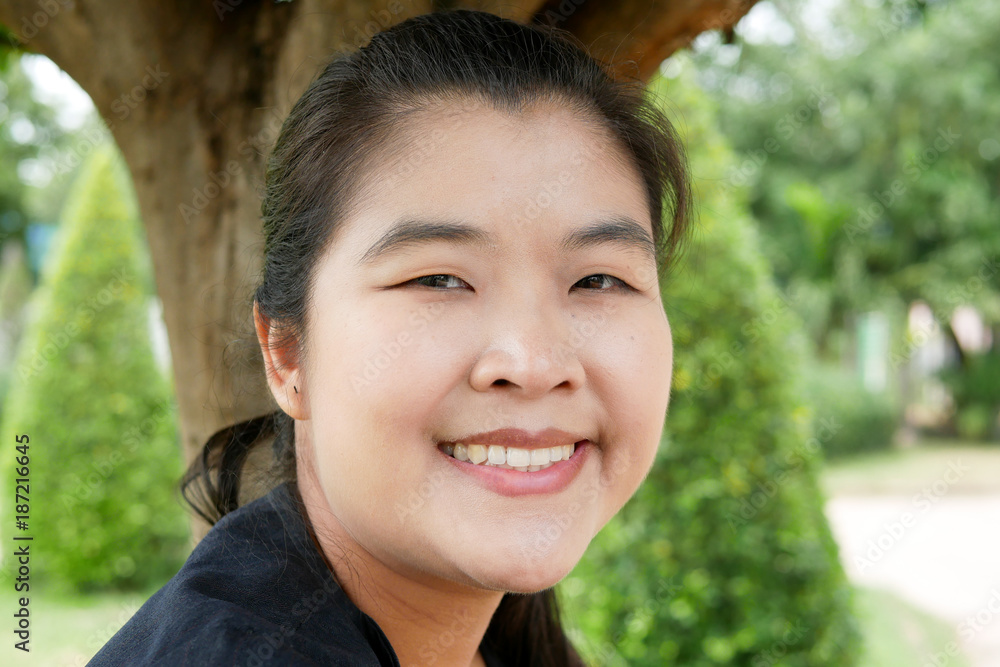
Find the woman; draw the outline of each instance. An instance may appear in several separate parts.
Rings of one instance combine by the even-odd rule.
[[[659,284],[687,229],[690,194],[683,152],[667,119],[644,98],[640,84],[618,82],[559,30],[523,25],[482,12],[456,9],[412,18],[375,36],[365,48],[335,58],[295,105],[282,128],[268,165],[263,206],[266,260],[252,309],[270,389],[281,409],[215,434],[183,484],[200,483],[204,496],[191,504],[215,525],[180,570],[97,655],[92,664],[582,665],[560,623],[553,588],[579,561],[593,537],[635,492],[653,463],[669,399],[673,349]],[[252,446],[274,431],[275,487],[263,497],[238,507],[239,473]]]

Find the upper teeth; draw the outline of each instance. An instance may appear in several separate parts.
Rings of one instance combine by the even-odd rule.
[[[461,461],[519,470],[525,472],[542,470],[556,462],[570,458],[575,450],[576,444],[570,444],[541,449],[527,449],[494,445],[456,443],[441,446],[445,453]]]

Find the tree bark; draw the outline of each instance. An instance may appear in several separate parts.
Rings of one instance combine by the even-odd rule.
[[[290,108],[332,52],[365,43],[376,30],[445,5],[427,0],[300,0],[277,2],[270,0],[177,0],[173,2],[113,0],[7,0],[0,7],[0,19],[21,41],[21,48],[48,56],[85,88],[108,125],[130,168],[147,236],[169,338],[184,457],[190,463],[213,432],[228,425],[277,408],[267,387],[251,319],[252,294],[261,265],[259,195],[265,156]],[[706,29],[731,28],[756,0],[628,0],[620,2],[589,0],[489,0],[446,4],[482,9],[524,22],[534,19],[570,30],[599,56],[633,59],[623,73],[646,80],[666,57]],[[193,516],[195,540],[207,533],[208,525]]]

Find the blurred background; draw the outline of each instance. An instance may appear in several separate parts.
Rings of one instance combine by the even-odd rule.
[[[761,0],[729,31],[708,30],[659,65],[648,86],[685,139],[695,177],[699,227],[676,270],[663,280],[664,303],[673,328],[676,358],[671,404],[656,465],[638,494],[595,540],[585,558],[559,588],[572,637],[593,665],[913,665],[1000,666],[1000,121],[1000,4],[958,0]],[[166,327],[132,178],[102,116],[71,78],[45,57],[10,49],[0,63],[0,416],[4,477],[0,600],[5,614],[16,609],[12,547],[16,433],[32,438],[32,654],[0,646],[3,664],[82,665],[183,563],[195,538],[175,487],[185,465]]]

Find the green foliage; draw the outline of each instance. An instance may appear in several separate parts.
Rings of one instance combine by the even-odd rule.
[[[898,410],[886,392],[870,392],[863,386],[856,373],[838,368],[824,365],[817,365],[808,371],[807,395],[811,403],[820,413],[828,415],[837,423],[836,432],[822,444],[828,458],[864,452],[880,451],[890,448],[895,430],[900,421]]]
[[[990,352],[966,355],[964,366],[945,370],[941,374],[941,378],[950,390],[953,398],[957,414],[956,423],[959,433],[963,437],[977,440],[998,437],[997,428],[997,420],[1000,413],[1000,350],[995,346]]]
[[[821,442],[830,435],[830,416],[820,411],[814,425],[809,409],[800,402],[805,347],[800,324],[774,285],[741,190],[725,187],[721,176],[734,159],[714,124],[715,110],[691,82],[659,80],[651,88],[670,100],[687,146],[696,180],[701,224],[676,275],[664,284],[663,297],[674,335],[675,371],[665,439],[648,479],[624,509],[598,534],[582,561],[560,587],[570,620],[580,629],[576,640],[591,665],[725,665],[846,666],[856,664],[860,635],[851,612],[851,596],[824,513],[815,475],[822,456]]]
[[[184,469],[176,429],[173,389],[154,361],[148,333],[147,297],[149,282],[147,252],[128,175],[114,147],[105,146],[93,152],[73,188],[64,211],[60,238],[46,263],[16,359],[0,432],[6,451],[11,452],[17,434],[29,435],[30,517],[26,533],[32,535],[32,583],[56,590],[87,591],[105,588],[143,588],[172,576],[188,553],[189,528],[184,509],[172,488]],[[14,456],[3,457],[4,488],[15,490]],[[16,509],[4,498],[2,524],[9,543]]]
[[[67,154],[72,153],[74,136],[59,123],[57,109],[37,99],[34,87],[23,66],[27,59],[38,59],[42,56],[7,53],[6,63],[0,47],[0,251],[9,240],[25,245],[25,231],[29,223],[39,221],[52,223],[53,217],[47,214],[54,198],[50,186],[61,186],[69,179]]]
[[[774,3],[770,8],[785,18],[795,36],[786,42],[759,41],[709,47],[695,57],[700,78],[720,107],[720,124],[741,157],[725,177],[727,183],[750,185],[750,205],[761,224],[763,249],[773,264],[779,284],[786,286],[805,281],[826,292],[825,312],[812,329],[818,339],[849,321],[849,313],[881,309],[890,300],[906,304],[922,299],[946,323],[957,304],[975,305],[990,324],[1000,322],[1000,225],[1000,142],[996,135],[996,119],[1000,109],[1000,51],[995,47],[1000,5],[969,0],[944,0],[940,2],[847,0],[829,5],[828,29],[808,29],[815,7],[809,3]]]

